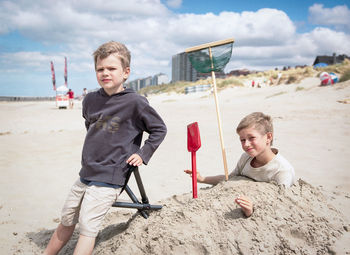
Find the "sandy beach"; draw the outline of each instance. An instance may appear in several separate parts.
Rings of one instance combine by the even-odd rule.
[[[197,166],[202,175],[224,174],[214,99],[210,92],[199,92],[186,95],[174,94],[149,95],[149,103],[160,113],[168,128],[167,136],[147,166],[140,167],[140,171],[150,202],[166,205],[160,212],[153,213],[148,220],[135,215],[133,210],[112,208],[107,216],[96,247],[95,254],[110,254],[123,247],[121,254],[236,254],[291,254],[293,250],[298,254],[350,254],[350,149],[350,81],[324,87],[319,86],[320,78],[306,78],[301,83],[260,88],[242,87],[228,88],[219,92],[219,98],[224,138],[229,170],[233,170],[242,151],[235,129],[239,121],[246,115],[257,110],[272,115],[274,123],[274,145],[291,163],[295,168],[297,179],[303,179],[290,190],[282,191],[273,184],[260,184],[242,179],[220,184],[215,187],[199,184],[199,200],[191,199],[191,179],[182,171],[191,167],[190,154],[187,150],[187,125],[195,121],[199,124],[202,146],[197,153]],[[58,223],[62,206],[69,189],[78,176],[85,130],[80,101],[76,101],[73,110],[58,110],[53,102],[0,102],[0,170],[2,174],[0,181],[0,254],[40,254]],[[233,203],[234,193],[247,193],[257,198],[257,211],[254,217],[246,219]],[[71,254],[76,240],[74,238],[60,254]],[[136,242],[125,242],[132,237]],[[224,229],[217,227],[221,224],[226,225]],[[136,187],[132,179],[130,186]],[[278,207],[275,202],[281,199]],[[121,199],[127,199],[124,193]]]

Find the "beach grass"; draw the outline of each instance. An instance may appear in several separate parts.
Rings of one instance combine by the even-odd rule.
[[[350,80],[350,68],[346,70],[341,77],[340,76],[339,82],[343,82],[349,80]]]

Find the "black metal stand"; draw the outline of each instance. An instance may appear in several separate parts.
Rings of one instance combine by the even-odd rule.
[[[122,202],[116,202],[111,206],[116,207],[136,209],[137,209],[144,218],[146,219],[150,216],[149,215],[147,211],[154,210],[158,210],[162,208],[162,205],[153,205],[149,204],[149,203],[142,181],[139,172],[138,167],[135,167],[133,171],[140,193],[142,201],[142,203],[139,202],[139,201],[128,185],[125,186],[125,190],[132,201],[134,203]]]

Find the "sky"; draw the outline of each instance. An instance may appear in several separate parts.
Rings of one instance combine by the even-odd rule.
[[[92,53],[103,43],[113,40],[124,43],[131,52],[131,74],[128,81],[165,72],[171,80],[171,60],[173,55],[183,52],[187,48],[209,42],[231,38],[235,40],[231,59],[225,68],[226,72],[237,69],[266,70],[284,66],[311,65],[317,55],[350,54],[350,1],[323,0],[283,1],[279,0],[255,1],[217,0],[213,1],[199,0],[44,0],[18,0],[8,1],[0,0],[0,96],[55,96],[51,80],[50,60],[54,62],[57,86],[64,85],[64,56],[68,58],[68,86],[79,96],[85,87],[89,90],[98,87],[95,75]]]

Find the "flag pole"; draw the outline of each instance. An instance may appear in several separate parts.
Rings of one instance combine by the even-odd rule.
[[[64,74],[65,86],[68,87],[67,80],[67,59],[65,56],[65,61]]]
[[[221,124],[220,112],[218,99],[217,92],[216,78],[215,76],[213,60],[212,55],[212,51],[210,46],[209,48],[209,54],[211,62],[211,67],[212,71],[211,71],[213,86],[214,95],[216,107],[217,118],[219,130],[220,139],[222,154],[224,166],[225,175],[225,179],[227,182],[228,178],[228,171],[226,153],[224,143],[223,134]]]

